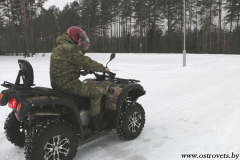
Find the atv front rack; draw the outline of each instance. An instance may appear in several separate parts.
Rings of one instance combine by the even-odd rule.
[[[139,83],[140,81],[139,80],[131,79],[125,79],[117,78],[112,79],[118,84],[122,84],[135,83]]]

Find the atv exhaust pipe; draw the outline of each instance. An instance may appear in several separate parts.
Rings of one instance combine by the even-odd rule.
[[[44,109],[35,109],[35,110],[28,112],[28,113],[27,115],[30,120],[35,120],[33,119],[41,118],[45,116],[61,116],[62,114],[60,110],[56,110],[46,109],[42,110]]]

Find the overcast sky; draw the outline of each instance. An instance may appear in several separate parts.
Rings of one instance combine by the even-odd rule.
[[[60,8],[61,11],[63,8],[67,3],[68,2],[69,3],[75,1],[73,0],[48,0],[48,1],[44,3],[43,7],[46,9],[47,9],[51,6],[54,5]]]

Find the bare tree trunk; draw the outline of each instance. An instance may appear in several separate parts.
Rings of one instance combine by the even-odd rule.
[[[103,33],[102,38],[103,36],[103,46],[102,44],[103,47],[102,52],[105,52],[105,45],[104,47],[105,43],[104,41],[105,39],[105,33],[103,32],[105,32],[104,28],[104,24],[102,27],[103,27],[102,31]]]
[[[190,1],[191,5],[190,9],[191,7],[190,12],[190,35],[191,35],[191,31],[192,31],[191,27],[192,21],[192,0]],[[191,37],[192,36],[190,36],[190,37]]]
[[[11,18],[12,20],[11,19],[12,23],[13,35],[12,37],[11,35],[13,44],[14,51],[16,54],[17,57],[18,52],[16,48],[17,48],[17,44],[16,29],[14,19],[12,14]],[[12,0],[10,0],[11,6],[11,11],[13,15],[13,6]]]
[[[87,11],[87,16],[88,28],[88,36],[90,36],[89,25],[89,8]],[[90,44],[90,49],[92,52],[92,48]]]
[[[132,15],[131,10],[131,0],[129,0],[130,4],[130,54],[131,52],[131,33],[132,35],[131,30],[131,21],[132,17],[131,13]]]
[[[198,46],[199,42],[198,44],[198,1],[195,3],[197,3],[196,6],[196,27],[197,35],[196,48],[197,53],[199,53]]]
[[[221,0],[219,0],[219,18],[218,31],[218,41],[217,52],[219,55],[220,50],[219,52],[220,46],[221,32]]]
[[[11,51],[13,56],[13,49],[12,51],[13,45],[13,37],[11,29],[10,24],[11,21],[10,16],[9,16],[8,21],[9,30],[10,34],[10,51],[11,49],[10,53]],[[10,14],[10,10],[9,6],[10,4],[8,0],[7,1],[7,9],[8,15],[11,15]]]
[[[203,31],[203,55],[204,53],[204,29]]]
[[[32,54],[32,58],[34,53],[35,55],[34,44],[33,30],[33,20],[31,12],[32,10],[32,6],[31,8],[32,4],[31,6],[29,1],[29,12],[30,24],[31,36],[31,40],[32,44],[31,42]]]
[[[28,42],[27,31],[26,15],[26,11],[25,0],[22,0],[23,8],[24,18],[23,16],[24,30],[25,45],[26,50],[25,57],[28,56],[26,57],[30,57],[29,52]]]
[[[207,26],[206,26],[204,27],[203,28],[203,52],[204,54],[205,50],[207,47],[204,46],[206,45],[205,41],[207,41],[207,36],[205,39],[205,30],[207,33]],[[207,12],[206,15],[205,19],[207,19]]]
[[[94,19],[94,46],[98,45],[96,43],[96,16]],[[95,49],[94,47],[94,51],[95,53]]]
[[[156,3],[155,5],[156,1],[157,0],[154,0],[154,51],[156,54]]]
[[[238,9],[238,13],[237,26],[237,37],[239,37],[239,28],[238,30],[239,26],[239,7]]]
[[[181,37],[182,32],[181,29],[181,21],[180,17],[181,13],[181,9],[179,13],[178,7],[179,9],[181,7],[181,3],[178,2],[176,5],[176,9],[177,21],[177,28],[179,29],[180,28],[179,32],[176,33]]]
[[[225,25],[224,27],[224,43],[223,50],[223,54],[225,54]]]
[[[189,32],[190,28],[190,14],[188,16],[188,33],[187,31],[188,35],[187,35],[188,37],[190,30]],[[191,13],[191,12],[190,8],[191,10],[190,3],[189,1],[189,8],[188,6],[189,12],[190,13]]]
[[[112,45],[113,47],[112,34],[112,24],[113,26],[112,21],[111,19],[111,51],[113,54],[113,48]],[[111,14],[112,12],[112,4],[111,6]]]
[[[151,39],[151,35],[150,37],[151,33],[151,28],[150,23],[151,25],[150,11],[150,5],[147,7],[149,7],[148,10],[149,8],[148,22],[148,29],[149,33],[148,40],[149,47],[148,45],[149,49],[148,52],[152,52],[151,47],[150,49],[151,45],[150,46]]]
[[[182,8],[181,15],[181,32],[182,46],[182,51],[184,48],[183,44],[184,46],[183,39],[183,13],[182,0],[180,0],[180,8]]]
[[[143,35],[142,24],[142,16],[141,14],[140,25],[140,46],[141,44],[140,48],[140,50],[141,48],[140,53],[142,53],[142,39]]]
[[[43,37],[44,47],[44,52],[46,52],[46,29],[44,24],[44,33],[43,31],[44,35],[43,33],[44,39]]]
[[[230,35],[232,31],[232,23],[233,19],[231,14],[231,18],[230,29]],[[232,9],[234,6],[234,0],[232,0]]]
[[[120,31],[120,26],[119,13],[119,0],[118,0],[118,4],[117,15],[117,52],[119,52],[119,41],[120,33],[119,35]]]
[[[139,32],[138,33],[140,33],[138,34],[138,42],[137,42],[137,46],[139,46],[139,53],[141,53],[142,52],[142,47],[141,46],[142,43],[141,43],[141,22],[140,22],[140,24],[139,24]],[[141,21],[141,20],[140,20]]]
[[[171,23],[170,20],[171,22],[170,17],[170,1],[168,1],[168,54],[170,51],[170,42],[171,44],[170,39],[170,32],[171,34],[170,30],[171,26],[170,28]]]
[[[198,12],[197,12],[198,11],[198,4],[197,4],[197,7],[196,7],[196,30],[197,30],[197,40],[198,40]],[[197,2],[198,3],[198,2]]]
[[[145,23],[144,21],[145,25],[145,39],[146,37],[145,41],[146,53],[148,52],[147,47],[147,26],[146,22],[147,24],[146,19],[147,21],[146,16],[146,5],[144,5],[145,11]]]
[[[117,15],[116,17],[116,21],[114,30],[115,40],[115,52],[117,52],[117,46],[118,46],[117,42],[118,30],[118,26],[117,21],[118,23]]]
[[[22,17],[20,19],[22,20],[20,21],[21,33],[20,31],[21,35],[20,33],[21,37],[19,37],[19,44],[21,44],[21,50],[20,53],[21,51],[23,55],[24,51],[23,51],[25,47],[23,45],[23,39],[22,35],[23,37],[22,33],[24,33],[24,29],[22,28],[24,28],[23,23],[23,15],[19,15]]]
[[[126,34],[126,39],[128,39],[128,27],[127,22],[128,24],[128,19],[127,18],[128,18],[126,14],[126,24],[125,23],[126,27],[126,31],[125,36]],[[128,44],[126,42],[126,50],[125,50],[127,53],[128,49]]]
[[[210,41],[210,55],[211,53],[211,41],[212,43],[211,36],[211,16],[212,12],[211,8],[212,6],[210,1],[210,14],[209,23],[209,27]]]

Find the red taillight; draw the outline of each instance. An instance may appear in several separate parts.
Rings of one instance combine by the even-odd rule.
[[[8,106],[13,109],[16,109],[17,105],[17,101],[16,98],[11,98],[8,103]]]

